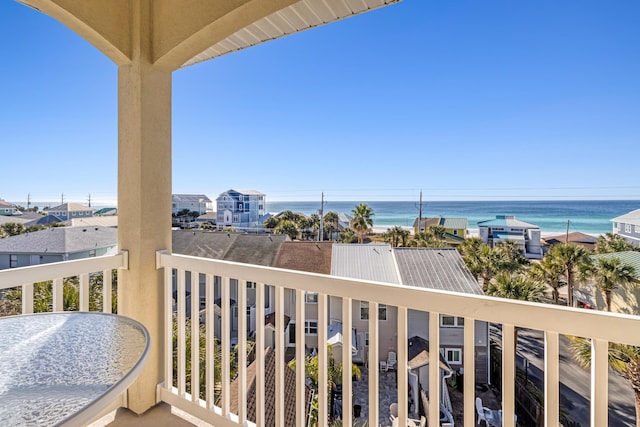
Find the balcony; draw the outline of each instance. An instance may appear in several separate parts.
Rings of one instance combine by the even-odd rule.
[[[499,325],[502,331],[501,400],[505,427],[515,425],[516,398],[515,381],[515,328],[527,328],[542,331],[544,335],[544,425],[557,425],[560,418],[559,393],[559,336],[563,334],[590,338],[592,342],[591,393],[591,426],[608,425],[608,342],[615,342],[640,346],[640,319],[631,316],[393,285],[178,255],[161,251],[156,253],[156,266],[164,277],[161,325],[144,325],[163,330],[163,377],[156,385],[157,402],[163,405],[133,419],[136,425],[155,423],[159,416],[166,421],[168,407],[215,426],[265,425],[269,416],[275,417],[275,425],[307,425],[305,401],[306,379],[303,370],[296,370],[293,388],[287,385],[285,354],[286,337],[284,328],[274,328],[275,385],[270,388],[264,366],[269,357],[265,328],[255,328],[255,362],[259,368],[252,371],[248,367],[248,321],[246,316],[238,316],[237,347],[231,338],[232,324],[231,287],[237,282],[237,311],[244,314],[248,306],[246,282],[255,282],[255,305],[264,308],[268,296],[273,295],[276,324],[284,325],[285,311],[292,309],[296,319],[305,319],[305,291],[318,292],[318,342],[326,342],[329,322],[328,307],[330,298],[340,298],[343,330],[352,328],[352,301],[365,299],[372,313],[382,304],[397,308],[397,394],[398,425],[407,425],[410,409],[410,396],[398,390],[407,390],[409,384],[407,330],[409,309],[429,313],[429,353],[439,353],[439,315],[444,314],[464,318],[464,390],[475,390],[474,371],[474,320],[483,320]],[[118,255],[0,271],[0,289],[17,288],[22,290],[22,314],[34,311],[34,283],[52,279],[51,310],[61,312],[63,277],[79,276],[80,311],[89,311],[89,278],[100,272],[105,279],[102,289],[104,312],[111,309],[111,271],[128,269],[127,252]],[[388,358],[378,350],[380,322],[368,322],[369,347],[366,384],[352,380],[352,347],[343,345],[339,355],[343,361],[342,382],[342,420],[354,420],[354,388],[367,390],[366,416],[357,420],[374,425],[390,425],[386,408],[380,406],[381,380],[389,375],[380,371],[379,361]],[[318,425],[327,425],[330,413],[327,370],[329,355],[325,346],[318,346]],[[428,425],[439,425],[438,415],[441,401],[439,364],[429,363]],[[455,419],[456,425],[473,426],[476,422],[475,393],[464,392],[463,397],[464,423]],[[239,386],[255,374],[255,419],[248,407],[248,388]],[[304,361],[305,347],[299,344],[295,349],[295,361]],[[220,321],[218,337],[214,317],[216,298],[219,302]],[[113,425],[130,425],[132,417],[118,416]],[[305,328],[296,328],[296,342],[305,342]],[[295,423],[286,405],[295,395]],[[107,408],[107,412],[127,404],[124,397]],[[295,303],[289,307],[284,295],[295,292]],[[190,286],[191,277],[204,284],[202,296],[199,286]],[[204,311],[193,310],[187,315],[188,300],[192,308],[203,305]],[[236,363],[231,363],[233,351],[237,354]],[[190,336],[202,336],[202,340],[191,340]]]

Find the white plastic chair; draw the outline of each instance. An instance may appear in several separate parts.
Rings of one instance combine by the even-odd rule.
[[[388,355],[387,366],[388,369],[396,369],[397,365],[397,361],[396,354],[394,351],[389,351]]]
[[[492,425],[489,420],[493,420],[490,408],[483,407],[481,398],[477,397],[475,401],[477,414],[477,423],[479,426],[481,421],[485,421],[484,422],[487,427]]]

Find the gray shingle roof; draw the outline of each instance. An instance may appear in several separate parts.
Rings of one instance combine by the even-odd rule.
[[[331,263],[331,275],[364,280],[368,280],[388,283],[399,284],[400,280],[390,245],[386,244],[333,244]]]
[[[66,253],[72,253],[94,249],[112,247],[117,245],[117,229],[102,227],[58,227],[1,239],[0,240],[0,253],[9,253],[13,254],[26,253],[40,254],[45,253],[61,254]]]
[[[617,217],[610,220],[612,222],[618,222],[626,224],[640,225],[640,209],[637,209]]]
[[[298,241],[289,241],[283,243],[276,259],[274,266],[280,268],[324,274],[331,274],[331,268],[332,242]]]
[[[472,294],[483,295],[482,289],[465,265],[458,251],[452,248],[397,248],[393,249],[403,285]]]
[[[282,235],[275,236],[260,234],[248,234],[217,232],[209,232],[186,230],[174,230],[172,249],[174,253],[193,256],[246,263],[267,266],[273,266],[275,259],[282,244],[289,237]]]

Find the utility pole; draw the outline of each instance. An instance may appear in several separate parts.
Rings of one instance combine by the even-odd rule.
[[[88,197],[88,206],[91,207],[91,195],[89,192]]]
[[[61,205],[64,204],[64,193],[62,193],[61,196]]]
[[[419,211],[418,226],[417,228],[419,233],[423,231],[422,226],[422,209],[423,205],[422,198],[422,190],[420,190],[420,194],[419,205],[418,207]]]
[[[319,231],[318,241],[323,241],[323,229],[324,229],[323,225],[323,221],[324,201],[324,194],[322,191],[321,200],[321,207],[319,211],[320,220]]]
[[[30,211],[30,193],[28,193],[27,202],[27,211]]]
[[[568,239],[569,231],[570,220],[567,220],[566,236],[565,243],[569,243]]]

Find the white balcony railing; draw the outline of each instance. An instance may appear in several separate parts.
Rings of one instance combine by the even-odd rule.
[[[429,349],[431,354],[439,354],[439,314],[464,317],[464,366],[467,373],[475,371],[474,350],[474,320],[480,320],[502,325],[502,407],[505,426],[514,426],[515,392],[515,355],[514,328],[519,327],[543,331],[545,340],[544,403],[546,425],[559,425],[559,336],[565,334],[592,339],[591,408],[591,426],[608,425],[608,343],[613,342],[640,346],[640,318],[632,316],[408,287],[177,255],[158,252],[157,267],[165,269],[165,381],[158,386],[159,399],[216,426],[252,425],[248,420],[246,387],[239,387],[237,411],[230,403],[231,382],[231,298],[230,294],[232,279],[238,280],[237,306],[239,313],[246,313],[247,301],[246,282],[255,282],[256,307],[265,307],[266,285],[272,287],[275,303],[276,325],[284,325],[285,289],[295,293],[295,316],[300,326],[305,318],[305,291],[318,292],[318,343],[327,341],[328,297],[341,297],[343,330],[351,330],[351,300],[368,300],[370,313],[376,313],[379,303],[397,307],[397,335],[398,391],[407,390],[407,320],[408,309],[429,312]],[[52,305],[54,310],[62,310],[62,282],[65,277],[80,276],[80,310],[88,309],[88,278],[91,273],[102,272],[104,276],[105,311],[110,310],[110,271],[127,267],[126,252],[115,256],[95,258],[0,271],[0,290],[22,287],[22,313],[33,312],[33,283],[53,280]],[[284,425],[285,395],[295,394],[298,407],[296,425],[305,426],[304,390],[305,382],[303,370],[297,370],[295,390],[285,389],[284,329],[277,326],[275,336],[276,361],[275,394],[276,425]],[[369,363],[368,387],[369,393],[368,416],[369,425],[389,424],[380,417],[378,363]],[[328,357],[326,346],[318,346],[319,368],[319,425],[326,427],[329,413],[326,370]],[[241,385],[247,382],[247,317],[240,315],[237,327],[237,377]],[[351,348],[343,345],[343,420],[352,420]],[[439,425],[439,365],[432,362],[429,366],[429,425]],[[256,425],[265,425],[265,377],[263,369],[256,369]],[[369,322],[369,360],[379,361],[379,322]],[[475,426],[474,393],[464,393],[464,426]],[[189,298],[191,307],[200,307],[202,296],[206,310],[202,327],[198,309],[192,309],[187,323],[187,288],[189,283],[199,283],[201,277],[204,282],[204,296],[200,294],[200,286],[192,286]],[[265,328],[256,327],[256,364],[265,366]],[[397,392],[399,425],[406,425],[408,406],[407,392]],[[220,334],[214,333],[215,299],[220,299]],[[464,375],[464,390],[474,390],[474,375]],[[297,327],[296,342],[304,342],[304,328]],[[304,357],[304,346],[298,345],[295,350],[297,361]],[[205,340],[186,338],[200,336],[200,327],[204,328]],[[219,281],[220,296],[214,293],[214,281]],[[204,365],[200,363],[200,352],[206,353]],[[173,339],[174,318],[176,327],[176,345]],[[201,381],[201,370],[207,373]],[[220,377],[214,378],[217,369]]]
[[[64,283],[64,278],[78,277],[79,304],[78,311],[89,311],[89,278],[91,274],[102,273],[102,291],[103,311],[110,313],[112,309],[112,270],[120,268],[126,268],[128,260],[126,251],[116,255],[91,258],[3,270],[0,270],[0,293],[12,288],[21,288],[21,314],[30,314],[34,312],[34,283],[52,281],[51,301],[46,301],[52,311],[64,311],[63,301]]]
[[[165,269],[165,313],[166,352],[165,381],[159,388],[160,399],[216,426],[248,424],[246,387],[239,387],[237,413],[232,413],[230,402],[230,297],[231,279],[238,279],[237,304],[239,313],[245,313],[247,305],[246,282],[255,282],[257,308],[265,306],[265,283],[274,288],[276,325],[283,325],[285,288],[295,292],[295,317],[300,326],[305,318],[304,292],[318,292],[318,343],[327,342],[327,302],[329,296],[342,298],[343,331],[351,330],[351,300],[368,300],[370,313],[376,313],[379,304],[398,307],[397,328],[398,391],[407,390],[407,314],[409,309],[429,312],[429,354],[439,354],[439,315],[446,314],[464,318],[464,372],[475,372],[474,351],[474,320],[480,320],[502,325],[502,403],[504,426],[514,426],[515,392],[515,327],[544,331],[544,395],[545,425],[559,425],[559,335],[564,334],[592,339],[591,426],[608,425],[608,343],[613,342],[640,346],[640,318],[633,316],[408,287],[192,257],[158,252],[157,267]],[[192,339],[191,359],[187,361],[186,317],[187,282],[198,283],[203,276],[205,293],[205,366],[200,366],[198,340]],[[284,396],[295,392],[297,409],[296,426],[304,426],[304,372],[297,369],[296,391],[285,389],[283,377],[285,340],[284,329],[276,326],[275,348],[276,360],[275,409],[277,426],[284,425]],[[352,420],[351,348],[345,344],[342,353],[343,367],[342,420]],[[327,359],[326,346],[319,345],[319,425],[325,426],[329,415],[326,370]],[[380,418],[378,404],[378,362],[368,364],[369,398],[368,425],[390,424]],[[439,426],[439,365],[432,362],[429,366],[429,425]],[[240,384],[246,384],[246,323],[239,315],[237,376]],[[265,378],[263,369],[257,369],[256,425],[265,425]],[[378,322],[369,321],[369,360],[378,361]],[[464,426],[475,425],[474,393],[464,393]],[[264,367],[265,328],[256,327],[256,363]],[[399,425],[406,425],[408,397],[406,392],[397,392]],[[221,298],[221,336],[214,336],[214,300]],[[214,394],[214,363],[222,363],[219,399]],[[191,337],[199,334],[199,310],[193,309],[190,316]],[[190,307],[200,307],[200,286],[191,286]],[[204,394],[187,392],[200,389],[200,369],[206,369]],[[464,390],[474,390],[474,375],[464,375]],[[304,360],[304,345],[297,345],[295,360]],[[177,345],[173,347],[172,326],[175,317],[177,321]],[[304,328],[297,327],[296,343],[304,342]],[[214,295],[214,276],[220,278],[220,295]],[[214,344],[220,346],[221,358],[214,358]],[[177,301],[176,312],[172,309],[174,295]]]

